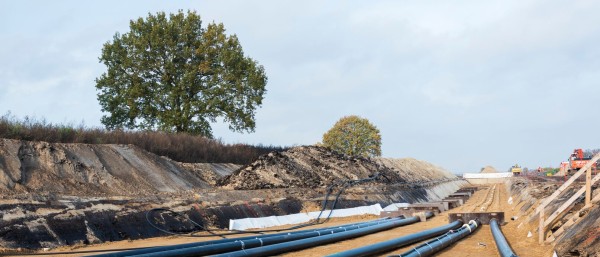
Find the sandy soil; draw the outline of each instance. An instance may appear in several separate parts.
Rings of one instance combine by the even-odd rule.
[[[525,218],[517,217],[517,220],[509,220],[513,216],[517,216],[519,207],[508,203],[509,195],[504,184],[496,184],[479,190],[462,206],[454,209],[449,212],[459,212],[480,211],[482,207],[486,207],[488,211],[504,211],[507,223],[501,228],[516,254],[523,257],[543,257],[552,255],[551,247],[538,245],[536,236],[528,238],[527,233],[535,228],[530,227],[524,222]],[[447,213],[443,213],[425,222],[410,225],[362,237],[333,244],[316,247],[283,255],[284,256],[321,256],[372,244],[408,234],[443,225],[448,223]],[[457,256],[457,252],[462,256],[499,256],[488,224],[483,226],[468,237],[441,252],[436,256],[448,257]],[[164,238],[108,243],[93,246],[61,248],[57,251],[68,252],[85,250],[118,249],[136,247],[144,247],[162,245],[168,245],[216,239],[214,237],[208,238],[164,237]],[[378,218],[373,216],[356,217],[336,219],[314,227],[322,227],[370,220]],[[383,255],[398,254],[412,249],[418,243]],[[82,256],[86,254],[77,254],[61,255],[54,256]]]

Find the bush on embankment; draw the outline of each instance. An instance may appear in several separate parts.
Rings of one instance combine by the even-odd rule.
[[[162,132],[144,131],[129,131],[121,130],[109,131],[102,128],[89,128],[82,124],[77,126],[70,124],[66,125],[49,123],[44,119],[40,119],[26,117],[22,120],[12,116],[10,112],[0,117],[0,138],[33,141],[42,141],[52,143],[74,143],[97,144],[131,144],[158,155],[167,157],[179,162],[198,163],[202,162],[215,163],[225,163],[246,164],[255,160],[261,155],[274,151],[281,151],[286,148],[281,147],[260,145],[256,146],[244,144],[225,144],[219,139],[214,139],[182,133],[172,134]]]

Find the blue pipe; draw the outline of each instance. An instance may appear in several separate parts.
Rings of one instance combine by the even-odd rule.
[[[390,229],[401,226],[418,222],[421,219],[417,217],[413,217],[405,219],[393,221],[354,230],[304,239],[255,248],[246,250],[232,252],[216,255],[213,256],[218,257],[222,257],[226,256],[230,257],[243,256],[269,256],[308,248],[331,243],[343,240],[354,238]],[[433,216],[432,212],[428,212],[427,215],[429,217]]]
[[[168,251],[172,250],[212,245],[220,244],[244,240],[272,237],[286,235],[291,235],[309,232],[320,231],[338,228],[346,228],[354,226],[367,226],[370,224],[375,224],[386,221],[393,220],[388,218],[378,219],[373,221],[353,223],[340,226],[333,226],[324,228],[300,230],[301,231],[286,232],[270,234],[246,236],[247,237],[230,238],[215,240],[182,244],[166,246],[162,246],[140,249],[125,251],[95,255],[90,255],[96,257],[118,257],[148,254],[156,252]]]
[[[460,227],[463,223],[460,219],[449,224],[442,226],[408,235],[390,240],[350,250],[329,255],[326,257],[346,257],[369,256],[375,255],[394,250],[402,247],[408,245],[436,236],[443,234],[447,232],[452,229],[456,229]]]
[[[242,240],[238,240],[231,242],[209,245],[176,249],[167,251],[163,251],[138,255],[128,255],[139,257],[143,256],[148,257],[180,257],[203,256],[213,254],[224,253],[228,252],[248,249],[270,245],[291,241],[337,233],[353,230],[400,220],[402,219],[401,218],[372,222],[366,224],[359,224],[351,226],[341,227],[330,229],[324,229],[315,231],[276,236]]]
[[[494,238],[497,248],[500,253],[501,257],[518,257],[513,251],[508,243],[501,230],[499,226],[498,221],[494,218],[493,217],[490,221],[490,225],[492,234]]]
[[[471,220],[468,224],[464,224],[460,229],[456,230],[451,230],[445,234],[418,246],[409,251],[405,252],[400,255],[394,255],[392,256],[411,257],[424,257],[431,256],[467,236],[477,229],[481,224],[478,220]]]

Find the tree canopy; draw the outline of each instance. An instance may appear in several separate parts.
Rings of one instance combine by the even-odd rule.
[[[154,130],[169,132],[181,132],[212,137],[211,123],[216,122],[218,117],[228,124],[230,129],[237,132],[253,132],[255,128],[255,110],[261,106],[267,80],[263,66],[245,55],[236,34],[227,36],[223,24],[210,23],[203,28],[200,16],[192,11],[180,12],[168,15],[163,12],[130,21],[130,31],[124,34],[116,33],[112,40],[104,44],[100,60],[107,68],[106,72],[96,79],[96,87],[102,111],[110,114],[102,116],[101,122],[109,129],[131,129]]]
[[[330,148],[335,151],[353,156],[357,155],[359,156],[372,157],[381,155],[381,138],[380,131],[366,119],[353,115],[344,117],[337,121],[333,127],[323,135],[323,145]]]

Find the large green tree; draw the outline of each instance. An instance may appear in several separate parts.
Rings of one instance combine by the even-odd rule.
[[[368,157],[379,156],[381,155],[381,138],[380,131],[366,119],[353,115],[344,117],[337,121],[333,127],[323,135],[323,145],[332,149],[338,152],[353,156],[355,155]]]
[[[102,117],[101,122],[109,129],[132,129],[155,130],[170,132],[183,132],[212,137],[211,123],[221,118],[228,124],[230,129],[237,132],[253,132],[255,127],[255,111],[262,103],[267,78],[263,67],[254,60],[245,56],[236,34],[227,36],[223,24],[210,23],[203,28],[200,16],[192,11],[180,12],[167,15],[163,12],[130,21],[130,31],[124,34],[116,33],[112,40],[104,44],[100,60],[108,70],[95,80],[102,111],[109,114]]]

